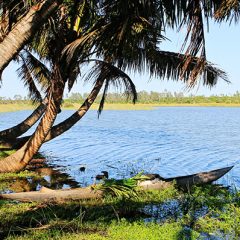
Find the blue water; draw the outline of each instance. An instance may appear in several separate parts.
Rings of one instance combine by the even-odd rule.
[[[59,169],[67,173],[83,185],[94,183],[94,176],[104,170],[109,171],[110,177],[122,178],[141,171],[153,173],[158,173],[164,177],[170,177],[190,174],[198,172],[211,170],[235,164],[235,166],[230,173],[217,182],[240,187],[240,149],[240,108],[204,107],[163,107],[148,111],[104,111],[99,120],[96,111],[89,111],[84,118],[66,133],[47,143],[42,146],[41,151],[47,158],[49,163],[54,165]],[[30,111],[23,111],[11,113],[0,113],[0,129],[4,129],[15,124],[29,115]],[[73,113],[73,111],[63,111],[58,117],[58,122],[64,119]],[[87,171],[83,172],[78,171],[80,166],[85,166]]]

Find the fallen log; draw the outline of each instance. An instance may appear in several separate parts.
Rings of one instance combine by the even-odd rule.
[[[86,199],[101,198],[103,194],[103,191],[98,190],[94,190],[92,187],[80,188],[65,190],[52,190],[45,187],[42,187],[40,191],[21,192],[17,193],[4,194],[0,194],[0,199],[17,200],[17,201],[26,202],[60,202],[70,200],[79,200]]]
[[[103,197],[104,195],[104,191],[94,189],[93,185],[85,188],[66,189],[58,190],[54,190],[44,187],[41,188],[40,191],[34,191],[24,192],[5,194],[0,194],[0,199],[17,200],[17,201],[26,202],[62,202],[72,200],[94,199],[98,199]],[[158,190],[164,189],[170,186],[172,184],[156,179],[154,180],[148,180],[139,182],[138,186],[143,190],[149,190],[153,189]]]

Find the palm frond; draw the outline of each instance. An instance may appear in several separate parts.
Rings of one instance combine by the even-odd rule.
[[[80,69],[78,65],[73,65],[68,75],[68,89],[70,92],[73,86],[76,81],[76,80],[80,73]]]
[[[220,22],[221,21],[230,21],[230,23],[234,20],[235,24],[236,23],[239,21],[240,17],[240,4],[239,0],[223,0],[220,5],[218,9],[216,9],[214,16],[216,20]]]
[[[99,118],[102,111],[103,111],[105,100],[106,99],[109,87],[109,81],[106,81],[105,84],[102,96],[99,104],[98,113],[98,118]]]
[[[25,63],[27,64],[30,71],[35,81],[41,86],[42,90],[46,91],[47,87],[48,88],[51,75],[51,73],[47,66],[43,63],[35,56],[29,51],[28,50],[24,50]]]
[[[73,59],[77,56],[81,56],[86,50],[86,48],[93,49],[99,58],[108,59],[112,62],[116,59],[124,58],[126,52],[132,49],[136,46],[140,46],[145,45],[146,34],[156,46],[160,40],[165,39],[161,34],[163,28],[162,17],[157,10],[156,7],[157,6],[156,1],[114,1],[110,0],[108,1],[104,1],[99,4],[101,10],[98,12],[99,16],[92,28],[84,33],[76,40],[67,46],[63,52],[63,56],[66,57],[68,64],[71,64],[71,59]],[[152,7],[153,4],[155,7]]]
[[[94,30],[85,34],[66,46],[63,51],[62,54],[62,56],[66,58],[66,62],[70,65],[72,62],[72,60],[78,58],[84,51],[84,49],[92,49],[94,46],[95,42],[95,38],[100,30],[98,29],[94,29]]]
[[[132,98],[133,103],[135,103],[137,99],[137,92],[134,84],[130,77],[124,72],[120,69],[112,64],[105,61],[100,60],[96,59],[88,60],[96,62],[96,64],[87,75],[85,79],[85,81],[89,81],[91,79],[97,79],[94,81],[105,81],[105,85],[101,100],[99,106],[98,111],[98,115],[99,117],[104,107],[104,105],[108,90],[109,90],[109,86],[113,86],[117,89],[123,87],[127,96]]]
[[[50,18],[39,30],[34,36],[33,41],[28,46],[28,50],[32,52],[36,52],[38,56],[41,61],[45,61],[49,59],[49,47],[50,49],[49,42],[52,35],[51,31],[50,31],[53,20]]]
[[[182,52],[188,43],[188,46],[185,52],[185,57],[183,60],[182,71],[183,76],[187,70],[188,71],[192,58],[198,56],[197,62],[194,66],[190,75],[189,78],[190,85],[194,85],[199,74],[203,71],[204,65],[206,61],[205,36],[204,31],[203,13],[202,8],[200,1],[189,1],[186,11],[187,13],[180,26],[180,28],[185,25],[187,26],[187,33],[184,42],[182,46]]]
[[[107,194],[110,194],[116,197],[123,198],[130,198],[134,197],[137,198],[138,196],[137,185],[138,181],[137,180],[133,178],[128,178],[130,179],[123,179],[119,180],[113,179],[105,179],[103,183],[95,186],[95,190],[99,190],[103,191]]]
[[[149,67],[151,76],[169,79],[177,81],[181,80],[186,83],[188,87],[194,87],[197,82],[197,77],[202,77],[203,85],[210,86],[214,86],[219,78],[225,80],[223,81],[229,82],[226,73],[220,69],[215,67],[214,65],[206,61],[206,60],[201,63],[202,67],[200,71],[197,71],[199,62],[199,58],[192,56],[188,58],[188,68],[183,68],[185,67],[184,63],[185,55],[172,52],[162,51],[147,51],[146,56],[147,54],[147,64]],[[195,74],[194,79],[194,82],[192,77],[193,73]]]
[[[41,102],[42,100],[42,99],[41,95],[36,86],[34,81],[34,77],[32,75],[32,71],[30,70],[28,65],[24,57],[20,54],[19,54],[21,66],[17,69],[18,77],[19,77],[23,80],[24,84],[28,89],[30,98],[34,101],[32,102]]]

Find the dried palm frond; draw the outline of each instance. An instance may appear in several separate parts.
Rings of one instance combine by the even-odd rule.
[[[184,66],[185,55],[172,52],[164,51],[147,51],[146,56],[147,54],[147,63],[149,66],[150,71],[150,75],[156,77],[165,78],[177,81],[181,80],[186,83],[188,87],[193,87],[196,83],[197,78],[200,73],[197,70],[200,59],[196,57],[190,56],[188,58],[188,67],[183,71]],[[210,86],[214,86],[219,78],[223,79],[224,81],[229,82],[226,73],[205,60],[200,64],[202,64],[201,75],[202,75],[203,85]],[[191,75],[196,74],[194,77],[195,81],[192,81]]]
[[[188,46],[185,52],[185,55],[181,69],[182,75],[185,75],[185,72],[190,70],[192,71],[188,78],[189,86],[194,86],[196,82],[197,77],[203,73],[204,64],[206,61],[205,37],[204,30],[203,13],[201,4],[199,0],[193,0],[188,3],[186,11],[187,13],[182,22],[180,28],[185,25],[187,26],[187,33],[184,42],[182,46],[182,52],[188,43]],[[196,57],[198,56],[197,62],[192,70],[189,65],[192,59],[192,57]]]
[[[230,21],[230,23],[234,20],[235,24],[236,23],[239,21],[240,15],[240,4],[239,0],[223,0],[220,5],[218,9],[216,9],[214,16],[216,20],[220,22],[221,21]]]

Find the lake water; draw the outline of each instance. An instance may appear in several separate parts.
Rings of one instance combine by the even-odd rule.
[[[123,178],[142,171],[152,173],[158,173],[164,177],[170,177],[191,174],[215,169],[236,164],[230,173],[217,182],[233,186],[240,188],[240,180],[240,108],[204,107],[161,107],[153,110],[143,111],[104,111],[98,120],[96,111],[89,111],[84,118],[66,133],[51,141],[42,146],[41,151],[47,158],[49,163],[58,169],[66,173],[83,185],[94,183],[94,176],[104,170],[109,172],[110,177]],[[22,112],[0,113],[0,129],[4,129],[17,123],[29,115],[30,111],[20,111]],[[58,117],[58,122],[64,119],[73,113],[73,111],[63,111]],[[78,169],[82,166],[86,166],[86,171],[82,172]]]

